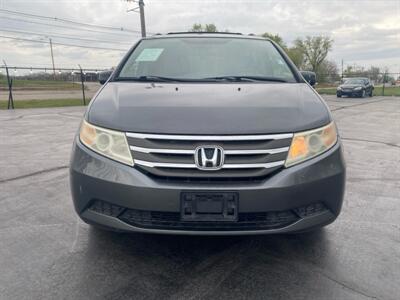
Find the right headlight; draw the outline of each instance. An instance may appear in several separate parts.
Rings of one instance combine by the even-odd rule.
[[[80,131],[80,141],[86,146],[92,150],[102,155],[112,159],[128,165],[133,166],[133,161],[129,147],[126,138],[125,133],[108,129],[98,127],[93,125],[83,120]]]
[[[331,123],[323,127],[316,129],[298,133],[294,134],[287,158],[285,164],[286,167],[292,166],[294,165],[312,158],[326,151],[331,148],[336,144],[337,140],[337,131],[334,122]]]

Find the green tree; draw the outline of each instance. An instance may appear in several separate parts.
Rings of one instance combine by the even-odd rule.
[[[217,32],[217,26],[216,28],[215,24],[205,24],[205,32]]]
[[[288,47],[284,40],[283,39],[279,34],[272,34],[267,32],[263,34],[262,33],[262,37],[271,39],[272,40],[278,44],[287,54],[293,62],[298,68],[302,68],[304,61],[304,53],[302,49],[298,47],[294,46],[295,47]]]
[[[190,30],[192,32],[201,32],[203,31],[203,27],[202,24],[198,23],[200,24],[195,23]]]
[[[216,25],[211,23],[209,24],[204,24],[204,25],[200,23],[195,23],[189,31],[192,32],[216,32],[218,31]]]
[[[319,68],[326,58],[329,52],[332,48],[333,40],[328,37],[321,36],[317,36],[313,37],[308,36],[303,40],[299,38],[294,41],[295,47],[296,47],[302,50],[304,54],[305,61],[310,67],[312,71],[318,73]]]
[[[286,51],[288,55],[292,61],[299,69],[303,68],[304,62],[304,53],[302,49],[295,46],[287,49],[287,51]]]
[[[271,39],[271,40],[275,42],[286,51],[287,50],[287,46],[283,39],[280,35],[276,34],[273,34],[266,32],[262,34],[262,37]]]

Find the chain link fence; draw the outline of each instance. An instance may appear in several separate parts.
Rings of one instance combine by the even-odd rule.
[[[4,65],[0,67],[0,108],[12,109],[24,106],[28,102],[30,107],[66,106],[73,105],[86,105],[99,88],[98,78],[101,72],[111,70],[102,68],[59,68],[55,69],[46,67],[21,67]],[[366,77],[375,85],[374,95],[385,96],[400,96],[400,73],[377,73],[361,72],[341,75],[336,73],[326,74],[317,74],[317,84],[315,87],[320,94],[336,94],[336,88],[349,78],[358,77]]]
[[[23,107],[23,104],[29,102],[34,106],[38,106],[52,102],[53,106],[76,105],[86,105],[91,98],[96,92],[100,86],[98,79],[100,73],[107,70],[100,68],[96,69],[90,68],[59,68],[55,69],[44,67],[25,67],[7,66],[0,66],[0,108],[13,109],[17,107]]]

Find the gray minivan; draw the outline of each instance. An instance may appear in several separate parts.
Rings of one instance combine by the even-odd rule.
[[[104,228],[122,231],[179,234],[219,235],[299,232],[324,226],[334,221],[340,212],[345,188],[345,167],[339,134],[326,103],[306,81],[281,48],[271,40],[238,34],[206,33],[176,33],[142,38],[128,53],[91,101],[74,142],[70,168],[70,181],[75,210],[85,222]]]

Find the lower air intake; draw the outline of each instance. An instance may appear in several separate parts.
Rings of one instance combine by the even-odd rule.
[[[317,203],[291,210],[264,212],[238,213],[238,221],[230,222],[190,222],[181,220],[181,214],[178,212],[172,212],[150,211],[131,209],[126,208],[103,201],[97,200],[92,203],[89,209],[98,213],[117,218],[126,223],[139,228],[173,230],[206,231],[259,230],[278,229],[290,225],[303,218],[322,213],[328,209],[321,203]]]

